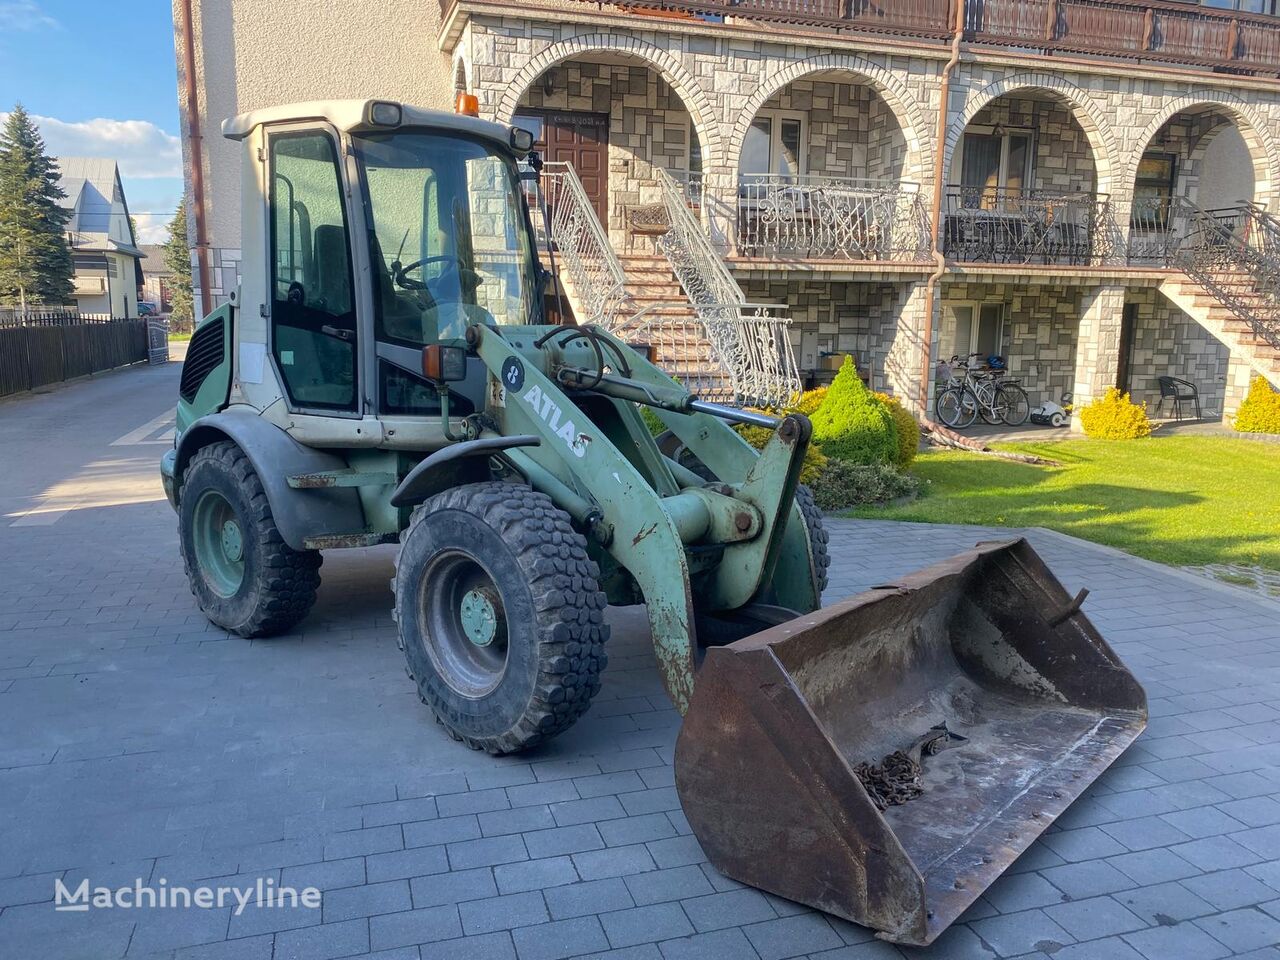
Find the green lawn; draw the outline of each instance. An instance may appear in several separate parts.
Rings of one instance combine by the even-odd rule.
[[[1157,561],[1178,565],[1213,563],[1257,564],[1280,570],[1280,444],[1210,437],[1169,437],[1135,441],[1076,440],[1004,445],[1000,448],[1057,460],[1062,466],[1035,466],[981,455],[949,451],[923,452],[911,470],[923,481],[921,499],[898,507],[857,509],[850,516],[929,522],[1011,526],[1042,526],[1121,549]]]

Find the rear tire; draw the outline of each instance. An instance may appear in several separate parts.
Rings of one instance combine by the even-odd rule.
[[[800,483],[796,489],[795,499],[803,514],[809,537],[816,580],[815,585],[821,603],[821,596],[828,584],[828,572],[830,564],[829,547],[829,536],[824,527],[822,511],[817,505],[810,487]]]
[[[602,620],[607,600],[597,586],[598,566],[588,557],[585,539],[572,528],[569,517],[546,496],[518,483],[487,482],[464,485],[434,496],[415,509],[401,543],[393,586],[400,644],[422,700],[453,738],[495,755],[527,750],[566,730],[585,713],[599,688],[609,630]]]
[[[1027,420],[1030,413],[1029,397],[1019,385],[1011,383],[997,386],[997,395],[1004,400],[1003,415],[1004,422],[1010,426],[1022,426]]]
[[[809,535],[819,596],[826,589],[830,562],[828,547],[829,538],[823,526],[822,512],[817,506],[810,488],[803,484],[797,484],[795,499],[802,512]],[[683,446],[670,430],[656,437],[656,442],[663,453],[708,482],[717,482],[717,478],[696,455]]]
[[[322,559],[319,551],[295,551],[285,543],[276,525],[263,486],[246,455],[232,442],[224,441],[201,448],[193,457],[183,477],[179,515],[181,550],[190,587],[202,611],[213,623],[245,638],[272,636],[288,630],[306,617],[315,602]]]

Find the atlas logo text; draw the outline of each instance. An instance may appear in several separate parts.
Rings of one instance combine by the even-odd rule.
[[[574,422],[564,416],[560,407],[535,384],[523,394],[523,399],[540,419],[546,423],[558,438],[563,441],[576,458],[583,458],[591,438],[585,434],[580,434]]]

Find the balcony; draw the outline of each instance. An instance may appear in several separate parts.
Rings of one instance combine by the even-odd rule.
[[[929,259],[931,245],[929,219],[919,186],[914,183],[811,175],[804,176],[758,175],[740,179],[734,248],[739,256],[778,259],[921,262]]]
[[[618,0],[608,6],[651,17],[751,23],[833,29],[845,34],[890,38],[941,45],[951,37],[954,21],[953,2],[965,2],[965,39],[968,43],[1050,55],[1061,54],[1148,62],[1243,74],[1280,75],[1280,18],[1170,0],[894,0],[678,0]],[[440,0],[444,21],[459,0]],[[582,0],[595,10],[599,0]]]
[[[1100,264],[1113,247],[1109,197],[1104,194],[1001,190],[981,188],[951,188],[944,193],[943,248],[947,259],[969,263],[1086,266]]]

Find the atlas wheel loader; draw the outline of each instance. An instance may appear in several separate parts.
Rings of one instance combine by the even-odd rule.
[[[182,556],[195,598],[213,623],[248,638],[287,631],[305,618],[316,596],[323,550],[398,542],[393,591],[398,638],[421,699],[454,739],[498,755],[528,749],[567,729],[587,711],[606,661],[605,605],[645,604],[661,679],[684,721],[675,749],[677,791],[694,832],[712,863],[729,876],[874,928],[889,941],[929,944],[1141,733],[1147,717],[1144,693],[1081,610],[1023,540],[988,545],[823,609],[828,557],[821,515],[797,480],[812,429],[804,415],[777,417],[699,400],[650,361],[644,344],[628,344],[595,326],[544,323],[544,286],[520,164],[532,145],[527,131],[386,101],[333,101],[261,110],[226,121],[222,133],[242,145],[242,275],[238,295],[200,322],[181,373],[175,445],[162,459],[163,486],[178,515]],[[758,453],[731,428],[735,422],[770,427],[773,437]],[[640,414],[647,407],[670,433],[659,447]]]

